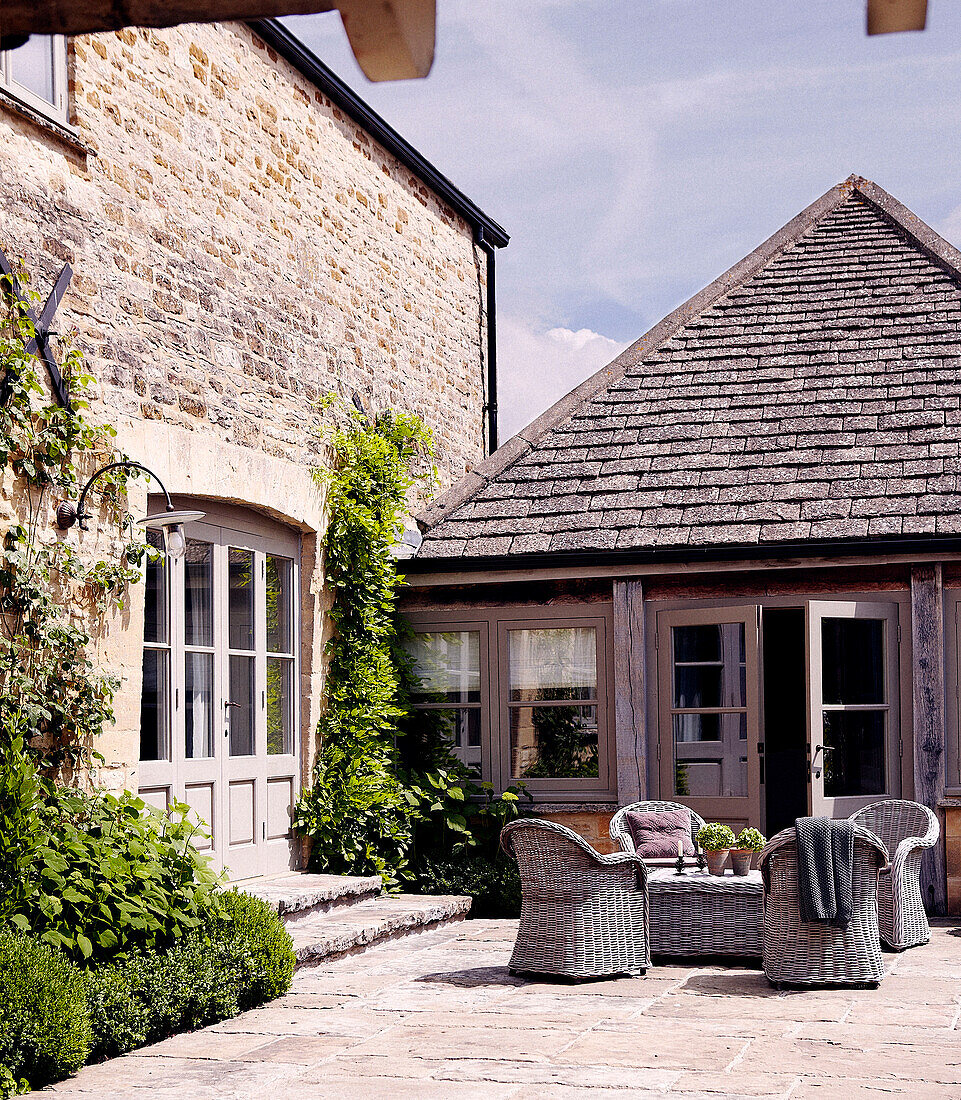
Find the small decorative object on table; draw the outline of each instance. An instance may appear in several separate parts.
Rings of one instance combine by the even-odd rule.
[[[761,851],[766,842],[765,837],[755,828],[745,828],[738,834],[730,851],[730,855],[733,873],[738,876],[746,876],[751,869],[752,860],[755,853]]]
[[[733,832],[728,826],[717,823],[708,823],[700,829],[696,837],[697,842],[706,853],[708,872],[712,875],[718,876],[723,874],[729,850],[734,846],[735,838]]]
[[[685,870],[685,863],[683,849],[683,843],[679,840],[677,846],[678,854],[675,863],[675,874],[683,874]]]

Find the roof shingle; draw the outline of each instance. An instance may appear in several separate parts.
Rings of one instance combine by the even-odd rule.
[[[929,533],[961,535],[961,466],[957,430],[961,415],[961,255],[876,185],[854,177],[837,187],[495,453],[421,517],[427,529],[419,558],[469,559],[491,554],[742,544]]]

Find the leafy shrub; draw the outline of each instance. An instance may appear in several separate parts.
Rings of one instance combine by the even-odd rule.
[[[211,1024],[283,994],[289,987],[295,961],[290,938],[274,910],[263,901],[233,891],[222,896],[220,911],[169,949],[158,954],[138,954],[117,965],[99,968],[88,975],[87,995],[94,1035],[94,1058],[112,1057],[179,1032]]]
[[[15,1078],[12,1072],[7,1066],[0,1064],[0,1100],[6,1100],[22,1093],[29,1091],[30,1087],[28,1082],[23,1078],[19,1079]]]
[[[156,949],[171,944],[188,931],[198,927],[207,908],[218,905],[214,893],[218,880],[190,841],[198,830],[185,819],[187,807],[176,803],[165,816],[147,807],[142,800],[126,792],[119,796],[103,791],[87,793],[46,784],[36,790],[30,810],[20,807],[20,829],[31,837],[29,862],[20,861],[20,884],[12,899],[0,897],[11,923],[62,949],[81,964],[125,957],[130,951]]]
[[[736,836],[733,846],[738,849],[754,851],[755,852],[760,851],[766,843],[766,839],[760,831],[754,828],[745,828]]]
[[[6,1067],[8,1079],[4,1087],[10,1089],[10,1080],[26,1079],[37,1089],[72,1073],[85,1063],[91,1049],[92,1033],[86,1006],[83,975],[63,952],[35,939],[5,928],[0,929],[0,1064]]]
[[[521,904],[521,885],[516,863],[502,856],[492,859],[483,855],[472,855],[456,859],[422,861],[415,888],[426,894],[470,895],[472,902],[469,918],[507,918],[519,916]]]
[[[16,911],[34,891],[34,865],[38,852],[47,843],[39,810],[42,799],[42,782],[22,737],[15,737],[0,753],[0,919]]]
[[[516,814],[517,792],[496,799],[473,780],[434,725],[440,716],[410,708],[411,662],[403,647],[405,625],[396,608],[397,592],[404,582],[391,555],[406,507],[407,492],[417,483],[427,487],[433,479],[431,434],[417,416],[386,410],[373,419],[348,405],[346,424],[331,432],[332,467],[313,471],[316,480],[326,487],[329,521],[324,541],[326,579],[335,597],[330,616],[336,630],[327,647],[326,709],[318,727],[322,742],[310,789],[303,793],[296,809],[295,827],[311,840],[310,868],[336,873],[380,874],[389,889],[416,878],[422,859],[484,847],[503,822]]]
[[[696,838],[698,844],[706,851],[717,851],[734,847],[735,839],[733,831],[726,825],[715,823],[710,823],[703,826],[698,832]]]

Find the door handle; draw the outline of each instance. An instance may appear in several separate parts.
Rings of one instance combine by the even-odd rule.
[[[828,753],[834,751],[832,746],[825,746],[821,744],[816,746],[811,762],[810,767],[813,774],[814,778],[820,778],[823,770],[823,764],[818,764],[818,759],[819,755]]]

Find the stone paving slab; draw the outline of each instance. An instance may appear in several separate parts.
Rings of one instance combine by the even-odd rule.
[[[690,1100],[961,1100],[961,928],[946,923],[934,929],[932,943],[903,954],[884,954],[886,976],[878,990],[777,991],[755,968],[678,962],[651,969],[646,977],[589,982],[526,980],[506,970],[517,924],[509,921],[471,921],[297,971],[290,994],[270,1004],[194,1034],[177,1036],[119,1059],[86,1069],[52,1091],[100,1100],[213,1100],[272,1097],[377,1100],[578,1100],[582,1097],[683,1098]]]

